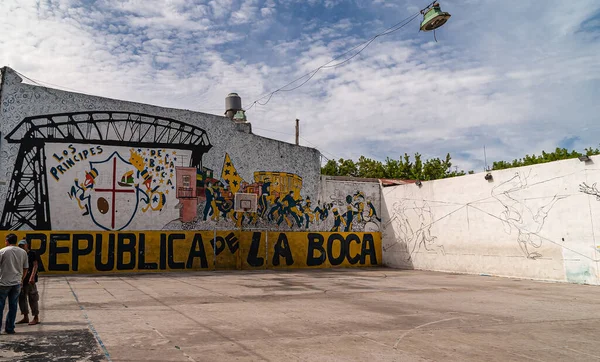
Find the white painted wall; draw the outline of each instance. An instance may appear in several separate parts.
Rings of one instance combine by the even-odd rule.
[[[425,182],[419,187],[413,184],[384,188],[382,192],[384,264],[392,267],[516,277],[579,283],[600,284],[600,241],[596,240],[600,233],[600,196],[595,194],[594,184],[600,181],[600,156],[594,156],[591,162],[582,162],[576,159],[492,172],[493,181],[486,181],[483,173],[455,178]]]

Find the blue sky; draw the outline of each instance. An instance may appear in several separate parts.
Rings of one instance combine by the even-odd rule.
[[[453,15],[449,22],[437,32],[437,44],[430,33],[418,33],[418,19],[398,32],[379,39],[345,66],[322,71],[297,91],[276,94],[266,106],[254,106],[247,114],[257,134],[293,142],[294,119],[301,119],[301,144],[318,147],[327,158],[357,158],[361,155],[382,160],[418,151],[426,157],[442,157],[449,152],[460,169],[483,170],[483,148],[485,144],[489,161],[506,160],[563,146],[579,149],[600,144],[600,3],[596,0],[561,1],[473,0],[441,1],[442,8]],[[223,113],[225,95],[234,90],[242,96],[244,105],[304,74],[382,30],[417,12],[427,1],[306,0],[106,0],[90,1],[58,0],[4,0],[0,20],[0,65],[7,65],[36,80],[96,95],[218,114]]]

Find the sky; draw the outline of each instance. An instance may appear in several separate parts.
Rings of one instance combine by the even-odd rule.
[[[436,32],[437,43],[432,32],[419,32],[420,17],[398,31],[376,39],[365,50],[341,67],[322,69],[310,81],[294,91],[276,93],[265,106],[253,102],[327,62],[425,7],[429,2],[412,0],[76,0],[2,0],[0,19],[0,66],[7,65],[44,85],[101,96],[222,115],[227,93],[239,92],[254,133],[293,143],[295,119],[300,119],[301,145],[318,148],[326,159],[367,157],[382,160],[420,152],[425,158],[451,156],[458,169],[484,171],[484,145],[488,164],[563,147],[580,150],[600,144],[600,4],[599,0],[547,0],[543,2],[515,0],[441,0],[442,9],[453,14],[450,20]]]

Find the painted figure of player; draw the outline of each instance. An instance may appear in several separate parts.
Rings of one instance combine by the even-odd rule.
[[[311,207],[312,203],[310,197],[307,197],[305,203],[302,208],[302,211],[304,215],[305,221],[305,228],[308,229],[309,227],[309,223],[314,222],[315,220],[315,215],[312,210]]]
[[[205,195],[206,201],[205,206],[203,212],[203,220],[206,221],[208,217],[209,216],[213,215],[213,214],[216,210],[213,209],[214,192],[210,183],[207,183],[205,189]]]
[[[374,217],[378,222],[381,222],[381,218],[378,217],[376,209],[372,202],[369,199],[367,202],[367,206],[369,207],[369,211],[368,216],[372,221]]]
[[[342,225],[346,227],[346,223],[343,217],[339,214],[338,209],[334,207],[332,211],[334,218],[334,224],[331,230],[329,231],[334,232],[340,232],[342,227]]]
[[[354,219],[355,214],[356,216],[356,212],[353,208],[351,204],[347,205],[347,210],[344,214],[343,216],[345,220],[345,225],[344,232],[352,232],[352,226]]]
[[[353,199],[354,201],[354,206],[356,209],[356,219],[358,223],[359,223],[363,222],[363,218],[364,206],[365,208],[364,202],[365,198],[363,193],[361,191],[357,191],[354,195]]]
[[[257,211],[261,219],[262,218],[263,218],[268,208],[268,198],[270,195],[270,189],[271,183],[267,177],[261,187],[261,195],[258,201],[258,209]]]
[[[289,191],[288,195],[285,196],[283,200],[283,207],[281,215],[286,221],[289,227],[292,227],[293,225],[292,221],[288,217],[290,214],[294,219],[299,228],[302,226],[301,220],[299,216],[299,212],[297,208],[298,202],[294,198],[294,191]]]
[[[282,207],[283,207],[279,197],[275,197],[274,203],[269,212],[266,218],[270,221],[275,221],[279,219],[281,214]],[[281,222],[279,220],[278,224]]]

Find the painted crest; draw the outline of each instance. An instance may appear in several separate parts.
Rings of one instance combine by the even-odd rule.
[[[139,204],[139,196],[140,192],[138,184],[134,182],[133,176],[135,169],[131,163],[124,159],[115,151],[106,160],[97,162],[90,162],[91,168],[97,170],[97,176],[94,181],[93,191],[89,194],[88,201],[88,207],[89,213],[94,223],[103,229],[108,230],[122,230],[130,224],[136,214]]]

